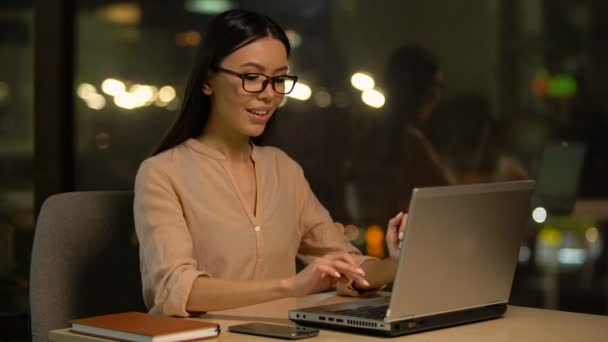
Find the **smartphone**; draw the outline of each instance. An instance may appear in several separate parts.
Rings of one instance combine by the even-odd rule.
[[[227,331],[238,333],[248,334],[262,336],[279,338],[284,339],[299,339],[316,336],[319,332],[318,329],[307,327],[267,323],[256,322],[250,323],[229,326]]]

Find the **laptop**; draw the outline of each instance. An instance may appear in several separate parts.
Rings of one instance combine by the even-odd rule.
[[[530,202],[535,182],[531,180],[510,182],[418,188],[413,190],[403,242],[391,297],[361,299],[352,302],[289,310],[289,318],[298,324],[372,335],[395,336],[499,317],[506,311],[520,246],[530,214]]]
[[[562,214],[569,213],[573,210],[576,200],[579,181],[585,155],[585,148],[584,144],[576,142],[567,142],[552,142],[547,144],[544,149],[543,157],[538,170],[536,179],[537,184],[532,201],[535,207],[540,206],[544,207],[549,213]]]

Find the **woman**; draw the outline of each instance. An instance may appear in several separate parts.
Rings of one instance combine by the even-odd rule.
[[[387,237],[390,258],[379,260],[363,256],[343,236],[312,192],[299,165],[278,148],[258,146],[251,141],[260,136],[286,93],[290,92],[297,77],[288,74],[289,42],[283,30],[267,16],[242,10],[231,10],[214,18],[208,28],[191,75],[180,115],[154,155],[143,162],[136,177],[134,210],[136,230],[139,241],[144,300],[151,312],[187,317],[194,312],[218,310],[249,305],[286,297],[301,296],[328,289],[337,284],[339,292],[355,295],[360,291],[375,289],[392,280],[399,251],[399,234],[403,231],[405,220],[401,213],[389,221]],[[296,275],[295,266],[296,255],[309,264]]]

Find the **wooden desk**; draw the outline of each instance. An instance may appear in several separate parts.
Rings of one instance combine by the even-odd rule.
[[[351,341],[433,341],[534,341],[608,341],[608,316],[602,316],[510,306],[503,318],[392,338],[371,337],[326,330],[322,330],[317,337],[304,340],[309,342],[320,341],[330,342]],[[243,308],[216,312],[205,315],[197,319],[221,323],[222,332],[218,338],[203,340],[211,342],[216,341],[246,341],[279,340],[232,333],[228,332],[228,326],[236,324],[257,321],[292,324],[287,318],[287,311],[292,308],[299,308],[351,300],[343,297],[336,297],[334,293],[322,293],[299,299],[285,299]],[[50,331],[48,340],[56,342],[102,342],[107,340],[70,333],[68,329]]]

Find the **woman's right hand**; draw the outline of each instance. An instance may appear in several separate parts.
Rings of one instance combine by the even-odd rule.
[[[287,293],[289,297],[300,297],[330,289],[339,281],[345,283],[351,280],[363,286],[369,286],[369,283],[365,280],[363,271],[349,253],[337,253],[335,254],[330,254],[317,258],[296,275],[287,279],[286,282]]]

